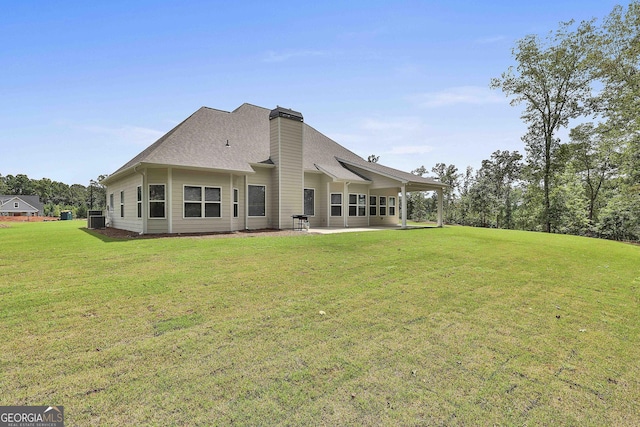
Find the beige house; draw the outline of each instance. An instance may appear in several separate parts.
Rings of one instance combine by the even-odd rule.
[[[202,107],[103,181],[107,188],[107,222],[109,226],[145,234],[162,233],[223,232],[251,229],[289,229],[302,223],[293,216],[300,216],[312,227],[359,227],[406,224],[406,207],[398,205],[410,191],[436,191],[441,202],[444,183],[366,161],[305,123],[299,112],[279,107],[271,110],[244,103],[232,112]],[[440,201],[438,209],[438,225],[442,225],[442,205]]]

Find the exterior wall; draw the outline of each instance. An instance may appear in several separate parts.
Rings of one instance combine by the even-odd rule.
[[[107,198],[107,219],[111,227],[137,232],[143,232],[143,223],[142,218],[137,218],[137,187],[142,185],[142,176],[135,173],[124,177],[116,182],[109,185],[106,190]],[[120,197],[122,190],[124,193],[124,216],[121,216],[121,201]],[[113,206],[110,205],[110,194],[113,194]]]
[[[328,185],[329,189],[329,193],[327,196],[327,206],[328,222],[327,226],[332,227],[344,227],[345,223],[344,219],[346,214],[345,209],[344,189],[345,185],[341,182],[330,182]],[[332,216],[331,211],[330,198],[333,193],[342,193],[342,216]]]
[[[172,199],[171,203],[172,233],[221,232],[226,232],[231,230],[232,205],[231,175],[227,173],[216,173],[179,169],[173,169],[171,174],[172,178]],[[221,196],[220,217],[198,218],[185,218],[184,213],[184,186],[219,187]]]
[[[36,216],[39,214],[38,209],[34,207],[18,197],[19,196],[14,196],[1,205],[0,214],[6,216]],[[15,206],[17,202],[17,207]]]
[[[347,190],[343,200],[343,211],[346,215],[347,227],[365,227],[369,225],[368,204],[369,186],[361,184],[351,184],[347,186]],[[365,209],[364,216],[349,216],[349,209],[350,205],[349,200],[349,194],[354,194],[358,195],[363,194],[365,195]],[[357,213],[357,207],[356,209],[356,215]]]
[[[247,176],[247,185],[263,185],[267,187],[265,188],[266,196],[265,217],[256,217],[247,216],[247,229],[260,229],[276,227],[273,215],[274,209],[274,203],[272,179],[273,168],[256,168],[256,173]],[[247,195],[245,194],[241,202],[244,205],[248,208],[247,204],[248,202]]]
[[[304,189],[314,189],[314,215],[309,217],[310,227],[326,227],[328,223],[328,217],[327,210],[328,202],[327,183],[328,181],[326,175],[322,174],[309,173],[305,173]]]
[[[395,188],[388,189],[370,190],[370,196],[376,196],[378,200],[378,204],[376,208],[376,216],[370,216],[370,226],[394,226],[399,224],[400,220],[400,205],[399,189]],[[386,197],[386,215],[380,215],[379,197],[382,196]],[[395,214],[391,216],[389,211],[390,207],[389,197],[395,197]],[[369,205],[367,209],[369,213]]]
[[[304,176],[302,164],[303,158],[303,123],[299,121],[278,117],[270,120],[271,155],[271,159],[275,165],[273,188],[270,196],[273,203],[273,227],[278,228],[289,228],[292,215],[303,213],[303,190]]]
[[[168,169],[164,168],[160,169],[146,169],[146,181],[143,190],[144,197],[143,198],[143,214],[146,218],[147,226],[146,233],[152,234],[169,232],[168,219],[168,210],[170,205],[169,198],[169,193],[168,182],[169,178]],[[149,206],[148,193],[150,184],[165,184],[165,219],[155,218],[148,218]]]

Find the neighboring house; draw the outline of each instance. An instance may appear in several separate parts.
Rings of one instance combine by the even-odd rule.
[[[304,123],[302,113],[280,107],[271,110],[249,104],[244,104],[231,112],[202,107],[103,181],[107,192],[107,222],[109,226],[145,234],[160,233],[220,232],[265,228],[285,229],[294,227],[293,215],[306,215],[311,227],[358,227],[406,224],[406,208],[400,209],[399,203],[406,201],[406,193],[413,191],[438,191],[438,224],[442,225],[442,189],[447,186],[433,179],[421,177],[365,160]]]
[[[11,195],[0,195],[0,216],[42,216],[44,206],[40,201],[39,196]]]

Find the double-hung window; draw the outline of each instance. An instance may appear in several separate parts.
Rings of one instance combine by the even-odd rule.
[[[395,216],[396,214],[396,197],[390,196],[388,202],[389,202],[388,211],[389,216]]]
[[[149,218],[165,218],[165,184],[149,184]]]
[[[120,191],[120,217],[124,217],[124,202],[125,198],[124,195],[124,191]]]
[[[236,218],[239,216],[239,191],[236,187],[233,190],[233,217]]]
[[[349,216],[366,216],[366,194],[349,194]]]
[[[266,187],[263,185],[248,185],[248,215],[253,217],[258,216],[266,216]]]
[[[184,186],[184,218],[216,218],[221,217],[221,188],[217,187],[195,186]]]
[[[331,216],[342,216],[342,193],[331,193],[330,196],[330,200],[331,204],[330,208],[331,212]]]
[[[386,196],[380,196],[379,199],[379,212],[380,216],[386,216],[387,214],[387,200]]]
[[[377,214],[377,196],[370,196],[369,199],[369,215],[372,216],[376,216]]]
[[[137,218],[142,218],[142,186],[138,186],[137,189]]]
[[[315,189],[304,188],[304,210],[303,214],[309,216],[315,216]]]

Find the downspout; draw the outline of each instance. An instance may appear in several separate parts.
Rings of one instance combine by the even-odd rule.
[[[345,182],[344,185],[344,191],[342,203],[342,208],[344,223],[344,227],[347,228],[349,227],[348,222],[348,210],[349,206],[348,201],[348,187],[350,184],[350,182]],[[345,208],[346,205],[346,210]]]
[[[168,231],[169,234],[173,233],[172,208],[172,169],[173,168],[169,167],[167,173],[167,179],[168,183],[167,187],[167,197],[166,195],[167,200],[164,202],[168,205],[164,207],[167,211]]]
[[[439,227],[443,227],[443,188],[438,188],[437,193],[438,198],[437,211],[437,226]]]
[[[246,174],[244,176],[244,189],[245,201],[243,209],[244,209],[244,229],[248,231],[248,203],[249,205],[248,196],[248,178]]]
[[[402,229],[406,229],[407,227],[407,205],[406,186],[403,182],[401,189],[402,199],[401,205],[402,213]]]
[[[142,176],[141,191],[142,198],[141,203],[141,210],[142,230],[140,234],[147,234],[147,216],[146,211],[148,196],[145,190],[147,184],[146,181],[146,173],[141,171],[137,170],[138,165],[133,167],[134,173],[138,173]]]

